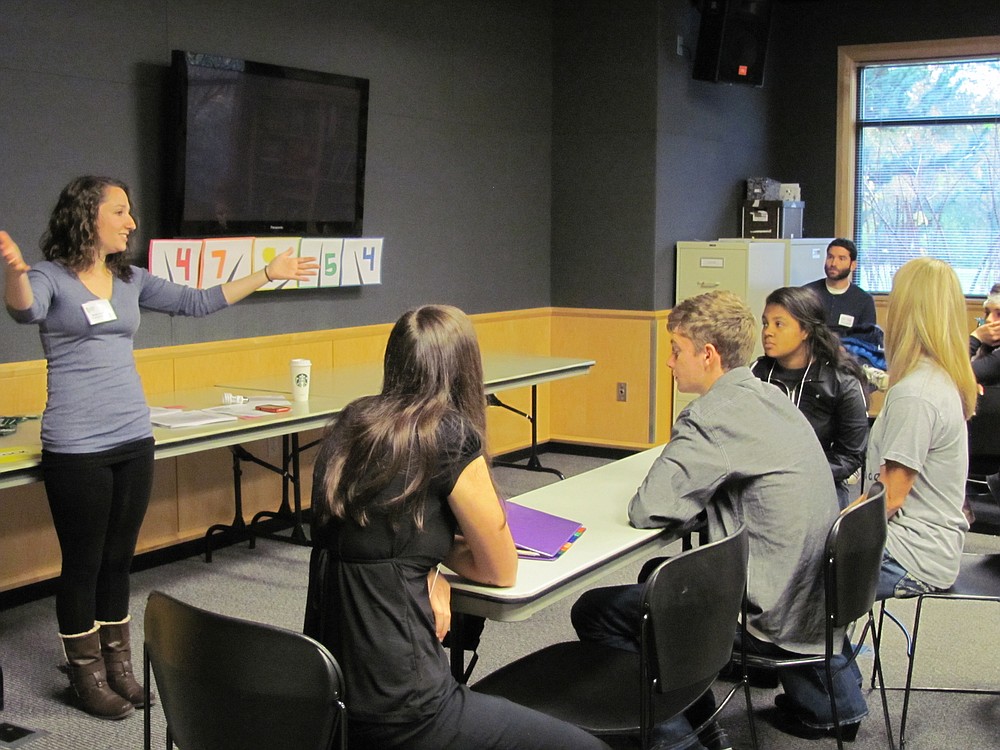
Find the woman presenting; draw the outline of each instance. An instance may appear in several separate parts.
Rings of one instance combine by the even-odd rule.
[[[453,678],[441,643],[450,625],[450,587],[436,566],[442,562],[468,580],[496,586],[511,586],[516,580],[518,558],[485,454],[486,402],[480,353],[471,321],[455,307],[428,305],[407,312],[396,322],[386,345],[382,392],[350,403],[329,430],[315,464],[313,488],[314,530],[305,631],[328,646],[343,668],[350,695],[348,702],[350,747],[362,750],[532,750],[608,750],[606,744],[575,726],[496,697],[473,692]]]
[[[79,708],[100,718],[121,719],[143,704],[143,690],[133,676],[129,628],[129,569],[152,487],[153,438],[149,412],[131,351],[142,308],[177,315],[204,316],[233,304],[273,279],[305,280],[315,273],[315,260],[291,257],[290,251],[276,257],[265,269],[210,290],[194,290],[168,282],[130,264],[125,253],[135,228],[127,185],[112,178],[85,176],[75,179],[62,190],[40,243],[45,260],[30,268],[10,235],[0,230],[0,253],[5,269],[4,300],[9,313],[19,323],[37,323],[47,364],[47,401],[42,420],[42,476],[62,555],[62,566],[56,598],[57,618],[73,696]]]

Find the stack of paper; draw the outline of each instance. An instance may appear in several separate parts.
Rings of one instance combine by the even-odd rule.
[[[201,426],[210,424],[237,421],[237,417],[232,415],[217,413],[205,410],[187,410],[155,407],[151,407],[151,421],[154,426],[170,428],[185,428]]]

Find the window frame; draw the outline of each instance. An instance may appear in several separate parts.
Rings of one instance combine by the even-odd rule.
[[[1000,55],[1000,35],[966,38],[842,46],[838,47],[836,153],[835,176],[835,201],[834,222],[836,236],[855,238],[855,223],[857,152],[857,119],[859,68],[872,63],[908,63]]]

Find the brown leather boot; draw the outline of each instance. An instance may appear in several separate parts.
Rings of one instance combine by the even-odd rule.
[[[104,719],[122,719],[133,713],[134,709],[132,704],[112,690],[107,681],[104,660],[102,656],[97,625],[85,633],[70,635],[60,635],[65,653],[72,694],[78,707],[89,714]]]
[[[130,702],[135,708],[142,708],[145,704],[144,689],[136,680],[133,672],[130,642],[129,615],[124,620],[117,622],[98,622],[101,649],[106,667],[108,682],[113,691]]]

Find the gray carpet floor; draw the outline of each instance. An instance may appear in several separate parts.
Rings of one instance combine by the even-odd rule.
[[[0,744],[0,748],[26,747],[32,750],[121,750],[142,747],[142,712],[120,722],[97,721],[65,703],[65,678],[57,669],[61,657],[52,599],[43,599],[0,612],[0,659],[6,678],[6,710],[0,713],[0,721],[41,731],[24,744]],[[134,632],[141,633],[145,602],[150,590],[162,590],[185,601],[218,612],[300,630],[305,598],[308,549],[261,539],[255,551],[241,544],[218,551],[211,565],[196,557],[134,574],[132,608]],[[1000,688],[1000,606],[994,603],[931,603],[925,606],[916,680],[925,684]],[[906,743],[910,750],[941,750],[955,748],[1000,748],[1000,696],[917,693],[912,700]],[[564,600],[521,623],[487,623],[472,682],[510,661],[550,643],[575,638],[568,619],[572,600]],[[777,690],[753,689],[760,748],[836,747],[833,739],[811,742],[784,735],[766,723]],[[905,644],[899,632],[889,627],[881,650],[888,684],[901,685],[905,677]],[[878,691],[869,694],[870,713],[852,747],[858,750],[887,747]],[[509,497],[557,479],[553,475],[498,468],[497,481]],[[734,698],[720,719],[739,749],[751,747],[744,702]],[[571,475],[598,465],[604,460],[549,453],[542,461]],[[1000,552],[1000,537],[969,535],[967,552]],[[153,711],[153,744],[162,747],[164,732],[163,716],[157,706]],[[889,608],[906,623],[912,622],[913,603],[896,601]],[[897,729],[903,694],[889,692],[890,715]],[[639,565],[605,579],[608,584],[634,581]],[[860,658],[862,672],[870,673],[872,661],[869,651]]]

